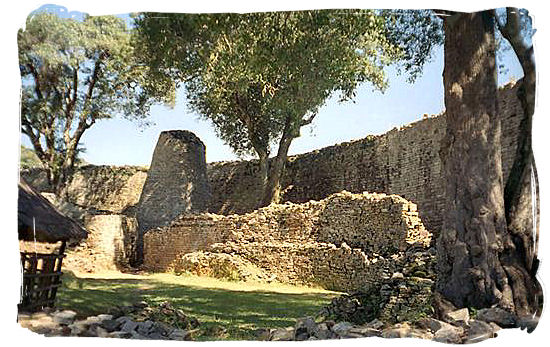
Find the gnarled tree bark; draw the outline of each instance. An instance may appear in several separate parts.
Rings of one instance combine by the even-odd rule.
[[[443,177],[446,191],[445,200],[446,207],[443,227],[437,243],[439,275],[437,289],[457,306],[482,308],[496,305],[522,316],[532,313],[537,309],[536,281],[525,266],[522,250],[517,248],[506,222],[500,144],[501,133],[497,107],[497,87],[495,59],[494,15],[487,11],[469,14],[459,13],[445,19],[445,58],[444,79],[447,128],[440,154],[443,164]]]

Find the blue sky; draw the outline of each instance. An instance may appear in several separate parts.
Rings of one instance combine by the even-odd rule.
[[[289,150],[290,154],[302,153],[350,140],[362,138],[370,134],[381,134],[395,127],[421,119],[424,114],[440,114],[444,109],[442,72],[443,68],[443,49],[439,46],[434,52],[432,61],[425,66],[423,73],[413,84],[407,83],[405,74],[400,77],[392,67],[386,70],[389,81],[389,88],[383,93],[374,90],[367,84],[360,87],[354,102],[338,103],[334,97],[328,100],[311,125],[302,128],[301,137],[294,140]],[[163,130],[184,129],[194,132],[206,144],[206,157],[208,162],[239,159],[228,146],[216,137],[213,127],[207,120],[201,119],[187,108],[184,90],[179,90],[174,109],[159,105],[151,108],[150,127],[141,127],[136,123],[120,118],[100,120],[83,135],[81,143],[87,150],[82,156],[87,162],[98,165],[102,164],[115,165],[149,165],[154,148],[159,135]],[[514,55],[509,51],[504,56],[503,60],[508,72],[499,75],[499,83],[504,84],[513,79],[518,79],[522,77],[521,69]],[[50,5],[46,7],[52,9],[64,16],[81,18],[82,12],[68,12],[63,8]],[[27,136],[22,136],[22,144],[27,147],[31,146]],[[129,20],[128,15],[120,15]]]

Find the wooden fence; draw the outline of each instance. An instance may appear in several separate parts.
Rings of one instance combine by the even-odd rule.
[[[21,260],[23,272],[23,280],[21,296],[21,302],[19,305],[19,310],[24,311],[36,311],[46,307],[53,307],[58,288],[61,286],[61,277],[62,273],[61,268],[64,255],[62,251],[60,254],[49,254],[29,252],[21,252]]]

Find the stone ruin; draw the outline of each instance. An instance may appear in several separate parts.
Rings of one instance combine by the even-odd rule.
[[[220,239],[224,232],[217,232],[215,226],[205,228],[205,224],[214,225],[245,217],[235,217],[232,213],[246,216],[253,212],[257,196],[257,166],[255,161],[205,163],[204,144],[192,133],[185,131],[168,131],[161,134],[149,169],[137,167],[86,166],[79,169],[69,184],[64,201],[57,201],[64,211],[81,219],[82,223],[98,235],[91,238],[80,254],[93,253],[94,264],[101,258],[114,263],[116,267],[139,263],[144,256],[141,252],[145,233],[158,236],[160,226],[165,233],[164,240],[180,253],[189,247],[187,258],[179,257],[180,267],[193,268],[196,273],[212,271],[202,264],[216,262],[237,270],[233,271],[235,276],[250,273],[259,278],[269,278],[274,274],[268,274],[241,254],[239,257],[215,248],[235,246]],[[322,201],[333,194],[344,191],[360,194],[365,191],[396,194],[417,204],[422,223],[436,238],[441,224],[442,208],[441,162],[438,156],[440,138],[445,133],[445,114],[435,117],[430,117],[381,135],[332,146],[308,153],[289,157],[286,173],[282,179],[283,201],[306,206],[311,205],[310,200]],[[511,84],[499,90],[499,107],[503,130],[502,153],[504,178],[508,175],[515,151],[519,122],[522,109],[516,97],[517,85]],[[192,243],[183,245],[168,236],[173,234],[168,224],[179,218],[173,226],[187,218],[194,219],[203,234],[191,237]],[[42,191],[48,191],[44,173],[39,170],[22,171],[23,177],[32,185]],[[350,241],[341,244],[336,240],[325,240],[338,248],[363,249],[363,253],[370,257],[368,245],[357,245]],[[196,213],[204,211],[214,213],[210,215],[179,216],[188,212]],[[100,239],[112,240],[113,248],[107,249]],[[139,231],[135,231],[136,217],[139,222]],[[159,264],[166,263],[159,255]]]
[[[225,216],[208,213],[184,214],[167,226],[149,230],[144,236],[144,269],[151,271],[186,273],[216,277],[231,280],[275,281],[292,284],[314,286],[347,293],[369,293],[369,302],[376,302],[375,308],[368,312],[360,312],[366,321],[379,317],[387,322],[416,319],[432,313],[432,299],[435,276],[435,249],[430,247],[432,235],[423,225],[415,204],[399,196],[375,193],[355,194],[343,191],[321,200],[302,203],[273,204],[246,214]],[[341,316],[340,312],[329,312],[333,316]]]
[[[429,247],[432,234],[427,231],[419,218],[416,205],[396,195],[370,193],[356,194],[342,192],[330,196],[326,199],[299,204],[274,204],[247,214],[225,216],[206,213],[183,215],[168,226],[148,231],[144,238],[144,268],[154,271],[190,272],[201,275],[205,274],[233,279],[275,280],[286,283],[312,285],[340,291],[353,291],[365,289],[378,283],[381,278],[389,278],[403,267],[404,253],[412,246],[425,250]]]
[[[116,268],[140,264],[147,270],[198,274],[228,279],[270,281],[316,286],[349,293],[328,309],[330,314],[344,320],[363,315],[374,317],[357,303],[357,294],[367,295],[377,303],[376,317],[387,322],[413,321],[432,314],[433,287],[435,279],[435,250],[431,245],[441,226],[442,206],[441,163],[438,155],[439,143],[445,128],[445,115],[427,118],[379,136],[373,136],[290,157],[282,183],[284,204],[275,204],[256,210],[258,183],[256,161],[245,161],[205,164],[205,145],[193,133],[176,130],[161,133],[149,169],[136,167],[86,166],[78,170],[69,184],[63,200],[51,195],[47,197],[64,212],[78,219],[92,233],[87,243],[68,251],[66,264],[92,271],[97,267]],[[516,96],[516,87],[510,84],[499,91],[499,107],[503,128],[502,149],[504,179],[508,175],[515,152],[521,109]],[[39,170],[27,170],[21,176],[42,192],[48,191],[44,173]],[[439,341],[457,343],[472,334],[438,326],[433,337],[443,329]],[[380,335],[414,336],[414,331],[409,328]],[[289,339],[299,339],[298,322]],[[277,332],[270,332],[269,339],[276,340]],[[331,335],[343,337],[331,327]]]

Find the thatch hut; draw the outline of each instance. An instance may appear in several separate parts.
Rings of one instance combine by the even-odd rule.
[[[21,299],[19,310],[32,311],[39,310],[45,307],[53,307],[57,290],[61,283],[61,267],[67,242],[74,241],[87,237],[87,233],[77,222],[61,213],[46,199],[34,190],[22,179],[19,185],[18,208],[18,235],[20,241],[34,244],[34,249],[21,249],[21,259],[23,271],[23,281]],[[44,247],[37,247],[38,243],[42,245],[46,243],[52,245],[61,244],[48,253],[43,252]]]

